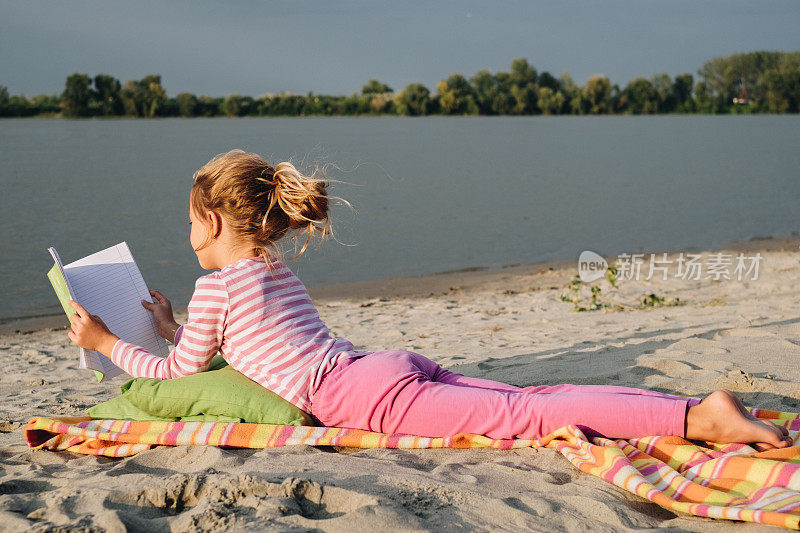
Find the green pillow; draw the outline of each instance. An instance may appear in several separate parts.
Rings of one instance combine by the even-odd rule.
[[[284,399],[230,367],[221,356],[216,356],[207,371],[179,378],[164,380],[149,378],[135,378],[121,385],[122,394],[118,397],[91,408],[86,412],[94,418],[183,421],[239,421],[270,424],[297,425],[315,425],[309,415]]]
[[[129,420],[146,421],[172,421],[189,422],[193,421],[212,422],[242,422],[242,419],[227,416],[203,414],[201,415],[176,417],[162,417],[150,414],[138,408],[129,401],[123,394],[112,399],[87,409],[87,414],[95,419]]]
[[[88,415],[95,419],[130,420],[153,421],[177,421],[177,418],[166,418],[153,415],[142,410],[133,405],[123,394],[107,401],[91,407],[86,411]]]

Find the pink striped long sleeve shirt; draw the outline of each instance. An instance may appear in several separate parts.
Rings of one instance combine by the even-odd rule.
[[[167,379],[190,375],[207,369],[213,356],[219,352],[233,368],[305,411],[311,411],[311,397],[325,375],[344,357],[365,355],[371,352],[357,351],[347,339],[333,338],[321,319],[302,282],[278,259],[272,259],[273,272],[261,257],[244,259],[198,279],[189,307],[188,322],[176,332],[175,347],[167,357],[156,356],[137,346],[119,339],[111,353],[112,361],[132,376]]]

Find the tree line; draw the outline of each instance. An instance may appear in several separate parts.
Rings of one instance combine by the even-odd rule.
[[[576,115],[698,113],[798,113],[800,105],[800,52],[759,51],[711,59],[698,70],[698,82],[689,72],[671,78],[668,74],[634,78],[622,88],[602,75],[591,76],[581,87],[566,73],[556,77],[547,71],[539,72],[524,58],[513,59],[509,72],[480,71],[469,78],[460,73],[452,74],[438,83],[434,92],[421,83],[411,83],[398,92],[376,79],[369,80],[359,92],[348,96],[280,93],[254,97],[232,94],[225,97],[200,96],[184,91],[171,98],[162,85],[161,75],[154,74],[122,84],[112,75],[75,73],[67,77],[64,90],[60,95],[41,95],[30,98],[20,95],[9,95],[7,87],[0,85],[0,117],[46,116],[81,117],[188,117],[400,115]]]

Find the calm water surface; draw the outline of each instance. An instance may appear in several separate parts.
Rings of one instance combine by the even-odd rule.
[[[335,237],[289,265],[307,285],[396,277],[478,266],[496,268],[506,264],[576,258],[584,248],[607,254],[648,250],[702,248],[759,236],[787,236],[799,229],[797,211],[800,198],[800,118],[789,116],[668,116],[660,117],[346,118],[105,120],[0,120],[0,183],[2,187],[2,233],[0,237],[0,319],[58,313],[60,309],[44,275],[51,264],[46,248],[54,245],[65,263],[124,240],[129,244],[148,284],[165,292],[177,306],[188,302],[196,278],[203,274],[187,242],[187,205],[192,173],[215,154],[234,148],[257,152],[275,161],[291,158],[297,163],[335,163],[328,176],[348,183],[334,185],[331,192],[348,200],[355,209],[333,205]]]

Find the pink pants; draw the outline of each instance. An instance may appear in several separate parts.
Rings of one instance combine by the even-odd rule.
[[[619,386],[579,385],[534,386],[522,388],[499,382],[465,376],[448,371],[420,354],[402,350],[386,350],[340,361],[325,377],[312,396],[312,415],[325,426],[354,428],[387,433],[396,433],[435,437],[465,432],[485,435],[494,438],[538,438],[568,424],[578,425],[587,435],[614,438],[632,438],[651,435],[683,435],[687,407],[699,403],[699,399]]]

